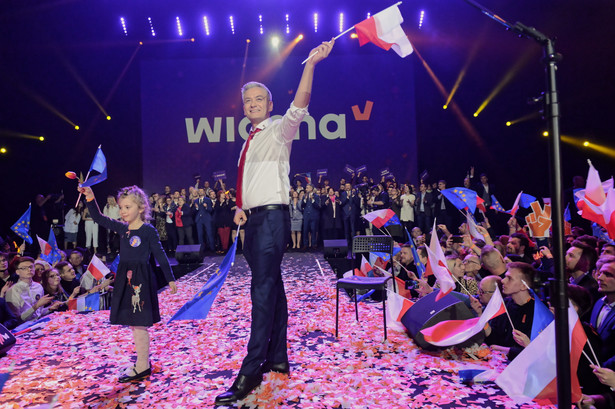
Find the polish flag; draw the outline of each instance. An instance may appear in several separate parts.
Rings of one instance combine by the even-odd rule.
[[[53,247],[46,241],[42,239],[37,235],[36,237],[37,237],[39,245],[41,251],[41,255],[48,256],[50,255],[53,249]]]
[[[521,191],[516,198],[516,199],[511,210],[506,213],[512,214],[510,215],[514,217],[519,208],[519,202],[523,193],[523,191]]]
[[[479,210],[483,213],[487,212],[486,211],[485,203],[484,199],[481,198],[477,196],[476,201],[476,205]]]
[[[436,301],[440,300],[443,297],[451,292],[455,287],[455,282],[447,266],[444,254],[437,237],[436,225],[436,221],[434,220],[431,236],[430,246],[426,248],[428,255],[429,263],[438,283],[440,286],[440,290],[436,297]]]
[[[380,210],[373,211],[364,215],[363,218],[365,219],[376,227],[380,229],[392,218],[396,216],[395,212],[390,209],[382,209]]]
[[[94,255],[89,265],[88,266],[87,271],[91,273],[96,280],[100,280],[104,278],[110,271],[110,270],[98,257]]]
[[[362,258],[360,267],[361,275],[365,277],[367,277],[369,272],[373,269],[372,268],[370,264],[364,256],[362,254]]]
[[[481,316],[465,320],[448,320],[442,321],[433,326],[419,331],[423,334],[425,341],[433,345],[445,347],[457,345],[469,339],[483,330],[488,321],[506,312],[502,296],[497,286],[495,291]]]
[[[391,325],[392,328],[401,331],[405,331],[405,327],[400,323],[401,319],[404,315],[414,304],[413,302],[406,298],[392,291],[387,290],[387,326]]]
[[[370,42],[383,49],[388,50],[392,48],[402,58],[412,53],[413,49],[407,36],[401,27],[401,23],[404,21],[397,5],[393,5],[354,26],[358,36],[360,47]]]
[[[608,235],[611,239],[615,239],[615,191],[612,186],[608,191],[605,202],[602,207],[603,207],[604,226],[607,230]]]
[[[557,388],[555,346],[555,322],[553,321],[508,365],[495,381],[518,405],[533,401],[543,405],[557,405]],[[577,369],[580,357],[587,338],[580,320],[573,307],[569,306],[568,311],[570,346],[571,396],[572,402],[578,402],[581,398],[581,391],[577,375]]]

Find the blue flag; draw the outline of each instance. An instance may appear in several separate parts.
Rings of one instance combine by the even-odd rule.
[[[417,268],[417,277],[420,279],[423,275],[425,271],[425,266],[420,260],[417,249],[413,240],[407,229],[405,229],[408,237],[408,243],[410,246],[414,260],[414,263]]]
[[[491,195],[492,202],[491,209],[495,210],[498,212],[507,213],[506,211],[494,195]]]
[[[524,208],[529,208],[532,202],[536,201],[537,200],[534,196],[524,193],[522,193],[519,201],[519,205]]]
[[[194,297],[178,310],[175,315],[168,321],[181,320],[206,319],[211,307],[229,272],[234,262],[237,244],[237,240],[235,240],[222,262],[216,271]]]
[[[21,238],[29,244],[33,243],[32,239],[28,233],[30,229],[31,206],[30,204],[25,213],[11,226],[11,230],[17,234]]]
[[[111,264],[109,266],[110,271],[111,271],[115,274],[117,274],[117,272],[119,265],[120,259],[120,255],[118,254]]]
[[[100,146],[99,146],[96,153],[89,170],[89,173],[95,171],[99,173],[98,175],[91,176],[79,186],[83,187],[87,187],[92,186],[106,180],[107,176],[107,166],[106,159],[102,151]]]
[[[83,311],[99,311],[100,309],[100,294],[98,291],[93,293],[86,296],[84,302]]]
[[[382,226],[385,227],[393,225],[401,225],[401,223],[397,215],[395,214]]]
[[[468,208],[471,213],[474,213],[476,209],[477,197],[476,192],[470,189],[458,187],[443,189],[441,192],[457,209],[462,210]]]
[[[534,299],[535,306],[534,307],[534,313],[531,333],[530,340],[534,340],[554,319],[553,314],[534,292],[533,290],[530,290],[530,294]]]
[[[59,248],[57,244],[56,238],[52,227],[50,227],[50,231],[48,239],[48,243],[52,248],[51,253],[47,257],[46,261],[53,265],[54,265],[60,261],[62,257]]]
[[[564,219],[566,222],[570,222],[571,220],[571,214],[569,208],[569,203],[568,203],[566,208],[564,212]]]

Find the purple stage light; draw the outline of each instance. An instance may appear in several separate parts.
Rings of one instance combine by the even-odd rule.
[[[126,22],[124,18],[122,17],[121,16],[120,20],[124,34],[127,36],[128,35],[127,31]]]
[[[180,19],[177,15],[176,19],[177,27],[179,36],[182,37],[183,37],[183,32]]]
[[[155,37],[156,35],[156,33],[154,29],[151,17],[148,17],[148,21],[149,23],[152,36]]]
[[[206,36],[208,36],[210,35],[210,31],[208,21],[207,16],[204,16],[203,19],[204,28]]]
[[[340,33],[344,31],[344,15],[345,14],[341,13],[339,15],[339,31]]]
[[[314,32],[317,33],[318,31],[318,13],[314,13]]]
[[[289,22],[289,14],[287,14],[285,15],[286,25],[286,34],[289,34],[290,33]]]
[[[423,24],[425,13],[425,11],[423,10],[421,10],[420,15],[418,28],[421,29]]]
[[[232,15],[230,17],[229,15],[229,20],[232,34],[234,35],[235,33],[234,19]]]
[[[262,15],[259,15],[259,27],[260,25],[259,31],[261,35],[264,33],[262,21]]]

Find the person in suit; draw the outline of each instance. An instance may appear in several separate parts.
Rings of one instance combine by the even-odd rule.
[[[427,187],[425,183],[421,183],[419,186],[419,193],[415,202],[415,215],[417,223],[417,227],[419,227],[421,231],[426,232],[431,231],[433,222],[433,209],[435,202],[433,192],[428,192]]]
[[[476,188],[477,195],[485,201],[484,204],[486,209],[490,209],[491,204],[491,195],[495,194],[493,193],[493,185],[489,183],[487,175],[483,172],[480,176],[480,181]]]
[[[205,231],[208,247],[211,252],[215,251],[214,233],[212,216],[214,209],[213,203],[211,199],[205,195],[205,189],[199,187],[198,192],[198,197],[192,204],[197,232],[198,242],[204,249],[205,239],[202,232]]]
[[[257,82],[249,82],[242,87],[242,100],[244,113],[253,127],[242,149],[238,165],[237,195],[234,222],[239,226],[245,225],[246,232],[243,252],[251,271],[251,285],[252,317],[250,337],[247,347],[247,355],[243,361],[237,377],[229,389],[215,398],[215,404],[228,406],[246,397],[262,383],[264,373],[273,371],[288,374],[290,370],[287,348],[288,307],[281,272],[281,262],[290,237],[289,191],[290,187],[289,175],[291,146],[302,120],[308,113],[307,109],[311,95],[315,65],[329,55],[334,43],[333,39],[311,50],[290,108],[281,119],[271,120],[273,105],[271,93],[265,85]]]
[[[341,193],[341,199],[342,213],[345,236],[348,244],[348,248],[352,249],[352,240],[357,231],[357,226],[358,216],[360,215],[361,207],[360,198],[357,193],[356,189],[354,189],[350,183],[345,183],[344,189]]]
[[[341,231],[343,227],[341,201],[339,196],[339,192],[335,191],[331,186],[327,191],[327,195],[324,201],[322,214],[323,220],[323,239],[327,240],[340,239]]]
[[[446,198],[442,192],[446,187],[447,185],[445,180],[440,180],[438,183],[438,189],[434,192],[436,195],[435,211],[435,215],[438,224],[442,224],[446,225],[448,230],[451,232],[455,224],[457,210],[450,201]]]
[[[315,192],[312,184],[308,184],[305,189],[305,194],[302,200],[303,214],[303,248],[315,248],[317,244],[317,235],[319,223],[320,208],[321,206],[320,196]]]
[[[603,263],[597,275],[598,286],[598,290],[603,296],[595,304],[592,310],[590,323],[597,331],[602,341],[602,345],[601,352],[599,357],[601,366],[615,370],[615,256],[607,256],[600,259]]]

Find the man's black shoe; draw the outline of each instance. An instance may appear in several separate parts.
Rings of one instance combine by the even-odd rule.
[[[273,372],[271,371],[276,372],[284,374],[289,374],[290,370],[290,367],[288,362],[287,361],[279,363],[272,363],[268,361],[266,361],[262,364],[261,369],[261,371],[264,375],[264,373]]]
[[[215,403],[218,405],[227,405],[243,399],[251,393],[254,389],[260,385],[263,379],[262,374],[250,376],[239,374],[231,387],[225,392],[215,398]]]

